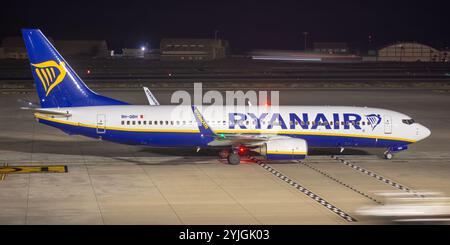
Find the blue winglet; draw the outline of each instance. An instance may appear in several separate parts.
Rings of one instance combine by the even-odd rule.
[[[207,123],[198,109],[195,105],[192,105],[192,109],[198,125],[200,132],[203,136],[209,136],[213,137],[217,135],[212,131],[210,126]]]

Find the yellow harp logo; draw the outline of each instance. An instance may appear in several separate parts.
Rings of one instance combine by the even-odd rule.
[[[65,64],[64,62],[60,62],[59,64],[52,60],[48,61],[46,61],[41,63],[35,64],[31,64],[34,68],[35,72],[42,84],[46,93],[47,97],[50,92],[50,91],[64,79],[66,75],[66,71]]]

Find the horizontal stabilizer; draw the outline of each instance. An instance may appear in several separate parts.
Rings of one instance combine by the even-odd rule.
[[[48,110],[41,108],[23,107],[19,108],[25,110],[30,110],[36,113],[42,114],[45,115],[53,116],[68,117],[73,116],[67,111],[65,112],[52,110]]]

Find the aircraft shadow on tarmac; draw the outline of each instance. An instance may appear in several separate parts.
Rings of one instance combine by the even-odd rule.
[[[107,142],[101,142],[89,139],[85,140],[70,140],[66,141],[46,140],[39,139],[29,140],[21,138],[5,137],[0,137],[0,151],[10,151],[24,153],[50,154],[67,155],[81,155],[102,157],[115,159],[138,164],[149,164],[145,161],[139,161],[138,159],[149,157],[183,157],[186,161],[182,161],[178,158],[174,159],[160,160],[165,164],[178,164],[191,163],[190,159],[197,158],[202,158],[206,160],[210,158],[217,158],[220,149],[202,149],[198,152],[192,148],[154,148],[138,146],[128,146]],[[309,156],[316,156],[343,155],[369,155],[373,154],[364,149],[347,149],[341,154],[339,148],[317,148],[315,149],[309,149]]]

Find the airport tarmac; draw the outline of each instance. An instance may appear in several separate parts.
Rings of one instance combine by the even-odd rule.
[[[428,190],[441,192],[450,197],[450,133],[449,124],[450,92],[446,90],[397,90],[382,89],[358,90],[332,89],[287,90],[280,92],[280,105],[350,105],[379,107],[399,111],[412,116],[415,120],[431,129],[432,135],[424,141],[411,145],[409,150],[395,155],[394,159],[389,161],[381,158],[382,149],[368,150],[345,150],[342,154],[327,150],[317,150],[303,162],[258,162],[246,161],[237,166],[226,165],[209,151],[147,149],[142,147],[122,145],[75,136],[69,136],[58,130],[35,122],[32,112],[19,110],[18,98],[36,101],[36,94],[33,90],[26,94],[0,93],[0,165],[17,166],[28,165],[66,165],[68,171],[60,173],[27,173],[7,174],[0,182],[0,224],[369,224],[375,222],[357,214],[355,210],[364,205],[383,205],[374,193],[379,191],[404,192],[408,190]],[[138,104],[147,104],[143,90],[125,92],[111,91],[100,91],[105,95]],[[172,90],[153,91],[162,104],[168,104]],[[381,177],[370,176],[367,171]]]

